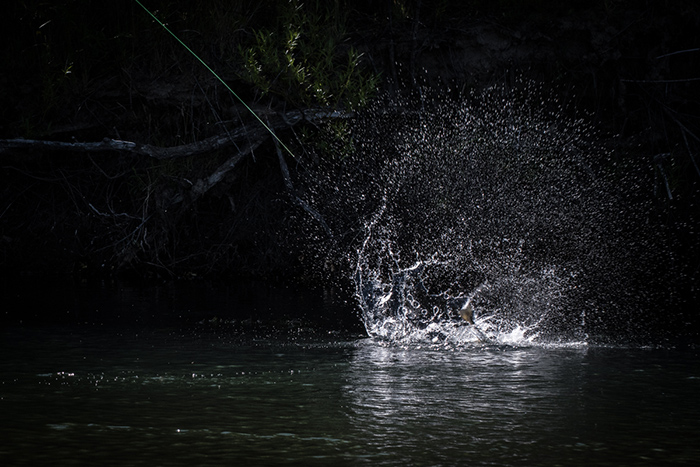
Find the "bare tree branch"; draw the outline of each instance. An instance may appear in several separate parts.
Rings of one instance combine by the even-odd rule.
[[[260,125],[255,123],[249,126],[244,125],[232,131],[228,131],[193,143],[165,148],[148,144],[106,138],[99,142],[69,142],[23,139],[8,139],[0,140],[0,154],[13,150],[34,150],[86,152],[122,151],[152,157],[158,159],[173,159],[206,153],[232,145],[237,141],[248,140],[254,144],[261,137],[263,141],[267,136],[267,131]],[[270,125],[270,129],[275,130],[286,128],[295,125],[303,120],[313,123],[326,119],[349,118],[353,114],[344,112],[316,109],[302,111],[296,110],[277,115]]]
[[[239,152],[230,158],[220,166],[205,179],[201,179],[197,181],[192,189],[192,192],[195,197],[199,197],[205,193],[220,181],[222,180],[224,176],[236,166],[243,158],[245,156],[253,151],[264,142],[264,137],[253,142],[249,142],[245,147],[241,148]]]
[[[278,142],[276,138],[273,138],[277,152],[281,170],[285,185],[290,195],[297,204],[314,218],[322,227],[329,237],[333,238],[333,233],[319,212],[317,211],[297,195],[292,183],[289,170]]]

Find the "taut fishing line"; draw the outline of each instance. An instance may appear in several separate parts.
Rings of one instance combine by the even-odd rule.
[[[134,1],[141,7],[161,26],[171,35],[191,54],[210,72],[211,72],[238,101],[245,106],[245,107],[263,126],[284,149],[293,157],[295,156],[292,152],[284,143],[260,117],[248,106],[244,100],[240,98],[222,78],[202,59],[161,21],[145,6],[138,0]]]

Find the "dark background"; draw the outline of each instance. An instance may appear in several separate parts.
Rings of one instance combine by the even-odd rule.
[[[640,195],[653,200],[650,228],[663,230],[667,244],[674,253],[674,299],[658,305],[664,314],[673,314],[669,327],[697,338],[700,253],[697,235],[700,128],[700,50],[700,8],[695,1],[448,1],[395,0],[366,2],[307,2],[299,7],[305,14],[343,15],[343,38],[334,49],[340,64],[351,47],[362,53],[363,76],[379,76],[377,91],[398,94],[424,86],[451,94],[515,80],[519,76],[545,83],[570,107],[589,114],[606,144],[620,155],[619,165],[642,174]],[[151,160],[143,156],[113,152],[89,154],[28,150],[2,150],[0,160],[0,271],[7,291],[20,282],[61,276],[79,284],[98,278],[134,280],[144,282],[259,279],[277,283],[336,286],[350,296],[349,265],[329,252],[311,253],[297,220],[307,215],[289,200],[273,143],[269,140],[206,196],[165,209],[166,201],[176,193],[186,193],[186,182],[210,171],[231,154],[219,152],[175,162]],[[77,0],[58,2],[11,2],[2,18],[3,49],[0,64],[0,138],[88,142],[111,138],[169,147],[197,141],[216,133],[218,121],[242,121],[240,106],[217,81],[133,1],[95,2]],[[240,51],[254,42],[256,32],[285,30],[280,22],[288,2],[149,2],[144,3],[251,105],[277,111],[313,106],[293,91],[265,94],[243,74]],[[323,148],[324,135],[308,124],[309,139],[301,140],[289,130],[279,135],[301,154],[305,147]],[[334,105],[347,108],[342,99]]]

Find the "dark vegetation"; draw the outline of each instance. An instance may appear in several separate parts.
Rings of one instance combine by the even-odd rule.
[[[14,1],[2,17],[4,38],[0,68],[0,255],[3,276],[69,274],[85,277],[126,275],[158,279],[239,276],[312,282],[337,280],[348,265],[331,250],[313,249],[327,238],[350,246],[356,232],[333,232],[295,183],[306,167],[340,160],[353,149],[349,119],[380,93],[395,94],[425,86],[443,90],[446,98],[495,83],[508,85],[516,75],[547,83],[572,108],[588,112],[618,156],[618,170],[638,171],[645,195],[654,198],[656,212],[649,214],[653,228],[663,229],[676,254],[680,290],[690,302],[697,299],[700,259],[697,225],[700,172],[700,6],[693,0],[663,1],[602,0],[584,1],[514,0],[256,1],[144,1],[145,5],[217,73],[275,132],[294,156],[285,151],[224,85],[134,1],[93,2],[80,0],[55,2]],[[137,143],[129,148],[115,148],[115,140]],[[80,146],[105,141],[101,149]],[[36,141],[56,142],[52,147],[40,146]],[[71,151],[58,142],[77,143]]]

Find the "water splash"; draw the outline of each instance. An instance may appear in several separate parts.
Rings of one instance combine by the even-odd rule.
[[[640,182],[631,171],[618,169],[613,153],[603,148],[592,126],[583,119],[576,118],[539,84],[524,82],[515,87],[497,86],[456,100],[422,91],[419,96],[387,99],[359,116],[352,131],[356,151],[326,176],[326,192],[311,193],[328,202],[325,212],[335,231],[360,232],[350,255],[356,294],[368,334],[388,343],[471,345],[576,345],[587,342],[592,322],[631,307],[655,260],[652,244],[642,232],[649,206],[629,200]],[[475,326],[469,326],[459,318],[459,309],[469,302],[475,310]]]
[[[387,112],[387,103],[358,126],[356,137],[365,155],[381,154],[384,162],[372,167],[381,187],[380,202],[370,220],[364,224],[364,239],[356,254],[355,285],[368,334],[395,342],[428,341],[523,344],[585,341],[585,308],[580,306],[577,277],[584,271],[583,256],[605,257],[607,244],[596,241],[596,235],[608,221],[597,194],[606,191],[601,178],[594,173],[591,164],[607,155],[587,142],[593,130],[584,121],[565,118],[563,108],[531,83],[519,90],[494,88],[459,102],[436,101],[411,112],[411,102],[392,102],[403,111]],[[468,302],[476,311],[476,325],[468,326],[458,318],[458,309]],[[387,130],[377,139],[377,128]],[[371,123],[369,131],[362,125]]]
[[[447,348],[476,345],[530,345],[549,344],[580,345],[585,343],[584,312],[579,313],[579,323],[571,323],[572,314],[567,302],[569,289],[573,287],[570,278],[560,274],[552,267],[525,273],[521,248],[507,261],[493,263],[496,267],[488,268],[489,264],[473,263],[487,279],[474,288],[455,286],[449,289],[438,288],[431,292],[426,284],[431,274],[441,276],[450,275],[457,276],[461,261],[437,260],[418,261],[410,267],[402,268],[393,253],[391,242],[383,240],[379,251],[369,252],[374,235],[369,234],[357,256],[358,260],[355,275],[356,293],[362,312],[362,318],[369,335],[389,344],[406,345],[427,345]],[[475,310],[474,324],[470,324],[460,318],[459,312],[468,307]]]

